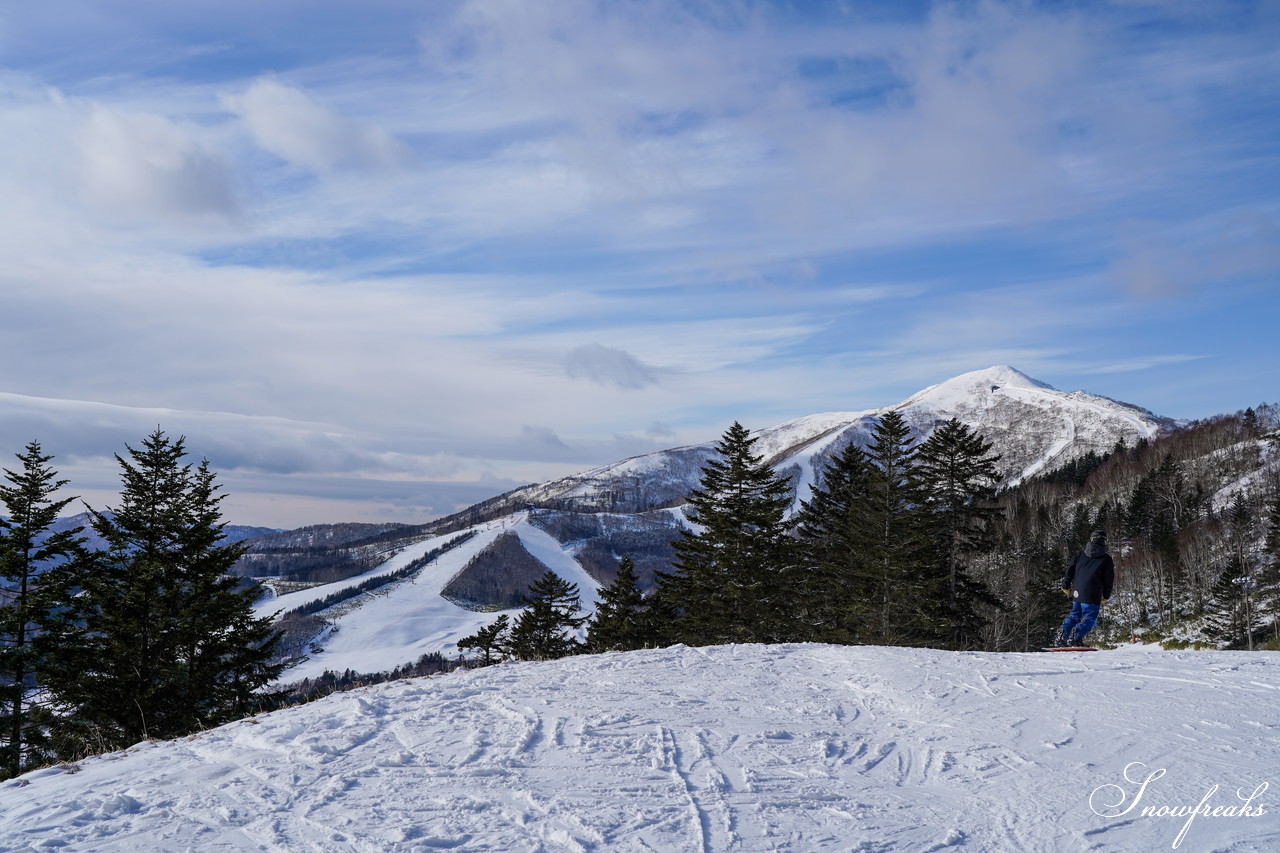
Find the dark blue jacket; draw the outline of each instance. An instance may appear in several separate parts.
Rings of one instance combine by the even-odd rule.
[[[1061,587],[1065,589],[1071,588],[1073,600],[1088,604],[1101,604],[1102,600],[1111,597],[1114,581],[1114,563],[1103,544],[1096,542],[1090,542],[1085,547],[1084,551],[1077,555],[1068,568]]]

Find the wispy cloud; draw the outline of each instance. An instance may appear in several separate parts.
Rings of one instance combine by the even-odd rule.
[[[83,163],[85,193],[90,203],[111,214],[159,219],[175,216],[216,216],[234,218],[239,209],[234,196],[234,171],[226,158],[200,144],[179,126],[161,116],[116,110],[94,105],[80,132],[79,147]]]
[[[1199,287],[1247,282],[1264,282],[1273,286],[1280,276],[1280,233],[1275,210],[1253,208],[1226,211],[1173,226],[1155,222],[1125,222],[1120,228],[1122,255],[1112,262],[1111,273],[1131,294],[1142,298],[1176,297]]]
[[[342,165],[374,169],[394,169],[406,165],[412,158],[411,149],[383,128],[375,125],[362,125],[346,119],[318,103],[305,93],[271,78],[262,78],[255,81],[241,94],[223,96],[222,103],[241,118],[257,144],[287,161],[320,172]]]
[[[1212,364],[1273,362],[1277,249],[1279,22],[1263,5],[1102,3],[828,4],[461,0],[446,4],[224,3],[216,21],[194,5],[127,2],[112,10],[56,0],[0,12],[0,256],[0,393],[0,453],[39,434],[89,482],[107,483],[110,454],[158,424],[189,435],[254,497],[241,510],[336,519],[365,505],[367,518],[432,513],[476,495],[669,445],[710,439],[735,417],[756,426],[810,411],[882,406],[954,373],[1003,361],[1063,387],[1086,386],[1175,415],[1200,415],[1263,395],[1247,370],[1210,383]]]
[[[627,351],[592,343],[578,347],[571,351],[566,360],[566,372],[571,378],[588,380],[605,385],[615,385],[621,388],[638,389],[658,382],[654,370]]]

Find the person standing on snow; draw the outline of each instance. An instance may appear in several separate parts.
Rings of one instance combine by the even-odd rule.
[[[1082,646],[1084,638],[1095,625],[1102,605],[1111,597],[1114,580],[1114,563],[1106,548],[1106,533],[1101,530],[1094,530],[1084,550],[1073,559],[1061,583],[1064,594],[1072,598],[1072,610],[1055,635],[1054,646]]]

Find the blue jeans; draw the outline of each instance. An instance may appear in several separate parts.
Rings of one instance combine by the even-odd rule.
[[[1077,602],[1073,603],[1071,612],[1064,621],[1061,628],[1062,634],[1065,639],[1071,639],[1074,630],[1075,640],[1079,641],[1083,639],[1094,626],[1099,615],[1101,605]]]

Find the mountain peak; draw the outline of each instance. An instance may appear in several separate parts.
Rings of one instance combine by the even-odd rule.
[[[997,365],[984,369],[961,374],[932,387],[933,388],[972,388],[976,386],[992,386],[1055,390],[1053,386],[1033,378],[1009,365]]]
[[[964,373],[916,393],[894,408],[900,408],[928,401],[932,404],[944,406],[966,399],[970,400],[1003,389],[1042,390],[1055,391],[1053,386],[1035,379],[1008,365],[996,365],[985,369]]]
[[[1047,389],[1053,390],[1053,386],[1035,379],[1020,371],[1008,365],[996,365],[985,369],[962,374],[949,381],[954,382],[987,381],[1004,386],[1011,386]]]

